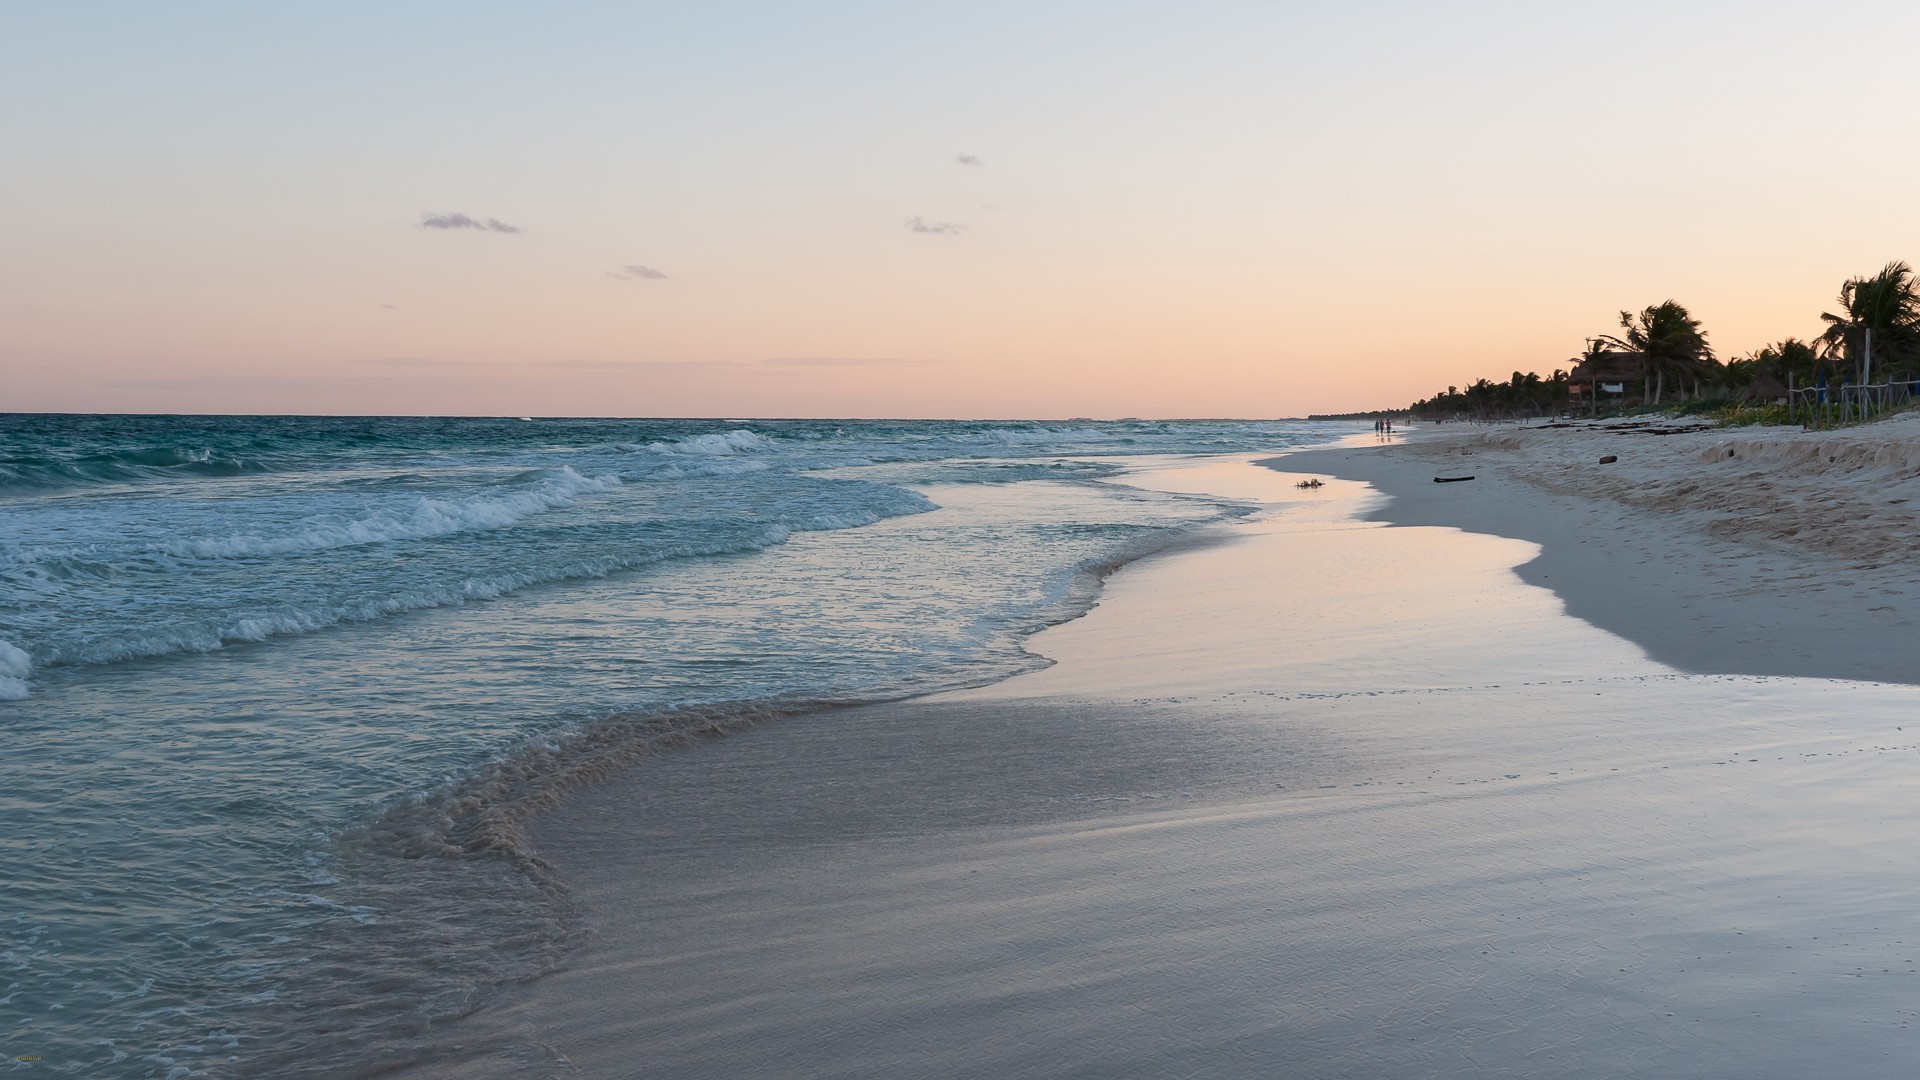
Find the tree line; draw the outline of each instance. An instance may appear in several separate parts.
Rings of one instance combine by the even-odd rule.
[[[1822,332],[1808,340],[1788,337],[1722,363],[1716,355],[1699,320],[1674,300],[1619,314],[1617,331],[1592,336],[1575,362],[1593,373],[1628,363],[1641,373],[1645,403],[1663,404],[1672,384],[1676,400],[1704,397],[1773,401],[1787,386],[1856,385],[1880,381],[1911,382],[1920,377],[1920,283],[1906,261],[1893,261],[1873,275],[1846,279],[1840,288],[1836,312],[1821,312]],[[1495,383],[1483,378],[1463,389],[1454,386],[1408,407],[1412,415],[1434,417],[1471,414],[1483,418],[1550,414],[1566,408],[1572,394],[1569,371],[1556,369],[1549,378],[1515,371],[1507,382]]]

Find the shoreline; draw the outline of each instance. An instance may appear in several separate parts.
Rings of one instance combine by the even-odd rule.
[[[1299,451],[1261,462],[1273,469],[1324,473],[1366,482],[1392,499],[1365,518],[1398,526],[1442,526],[1539,544],[1539,556],[1514,569],[1523,581],[1554,591],[1572,615],[1641,645],[1655,660],[1689,672],[1814,677],[1920,685],[1920,670],[1905,647],[1920,606],[1920,506],[1920,434],[1920,416],[1838,433],[1755,427],[1655,435],[1639,430],[1501,425],[1458,432],[1426,425],[1383,445]],[[1434,484],[1433,476],[1475,474],[1471,483]]]
[[[1029,639],[1055,665],[977,689],[798,717],[644,760],[533,819],[531,839],[569,885],[592,941],[540,981],[506,988],[485,1012],[434,1036],[441,1049],[404,1076],[1042,1077],[1312,1075],[1447,1076],[1880,1076],[1880,1061],[1907,1058],[1907,966],[1920,924],[1897,900],[1919,865],[1909,788],[1919,747],[1898,729],[1914,705],[1906,687],[1680,674],[1514,575],[1536,543],[1450,528],[1382,524],[1380,500],[1354,479],[1299,493],[1292,474],[1238,461],[1121,480],[1265,499],[1231,542],[1155,555],[1115,572],[1092,612]],[[1822,972],[1874,970],[1837,984]]]

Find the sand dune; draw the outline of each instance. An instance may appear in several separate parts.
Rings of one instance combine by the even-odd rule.
[[[1447,448],[1455,457],[1467,452],[1498,460],[1510,454],[1521,477],[1547,490],[1611,498],[1630,506],[1683,516],[1687,524],[1726,538],[1811,552],[1870,565],[1891,561],[1920,550],[1920,508],[1909,501],[1920,495],[1920,414],[1841,432],[1814,432],[1757,427],[1660,436],[1577,428],[1517,429],[1479,433]],[[1420,448],[1446,456],[1438,440]],[[1597,464],[1603,454],[1619,455],[1615,464]]]

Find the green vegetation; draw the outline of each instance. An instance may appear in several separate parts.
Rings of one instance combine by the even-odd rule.
[[[1565,409],[1568,399],[1568,374],[1562,370],[1555,370],[1550,378],[1543,379],[1538,374],[1514,372],[1508,381],[1496,384],[1482,378],[1463,390],[1452,386],[1432,398],[1414,403],[1407,411],[1414,416],[1431,418],[1457,416],[1487,419],[1508,417],[1553,415]]]
[[[1751,426],[1756,424],[1767,425],[1786,425],[1800,419],[1790,420],[1787,408],[1783,405],[1732,405],[1718,416],[1720,426],[1729,427]]]
[[[1660,404],[1667,374],[1699,380],[1704,376],[1711,380],[1720,369],[1698,320],[1676,302],[1670,299],[1661,304],[1649,306],[1636,315],[1624,310],[1618,315],[1623,336],[1602,335],[1597,341],[1621,352],[1642,356],[1643,369],[1655,379],[1652,404]]]
[[[1313,421],[1330,420],[1342,420],[1351,421],[1388,419],[1386,420],[1403,421],[1409,413],[1404,408],[1396,410],[1380,410],[1339,414],[1312,414],[1305,418]]]
[[[1804,405],[1797,407],[1791,418],[1786,405],[1757,401],[1742,401],[1725,398],[1699,398],[1683,403],[1660,406],[1642,405],[1602,411],[1598,414],[1601,418],[1659,416],[1680,418],[1699,417],[1712,420],[1719,427],[1739,427],[1755,425],[1792,425],[1815,429],[1834,429],[1854,426],[1883,418],[1891,413],[1920,409],[1920,399],[1868,419],[1846,419],[1837,414],[1824,411],[1809,411]]]
[[[1700,321],[1674,299],[1618,315],[1618,332],[1591,336],[1570,370],[1555,369],[1550,377],[1515,372],[1503,383],[1481,379],[1463,389],[1453,386],[1405,410],[1417,418],[1497,420],[1567,413],[1605,416],[1651,414],[1711,417],[1726,425],[1803,423],[1826,427],[1906,407],[1920,395],[1920,279],[1906,262],[1894,260],[1873,275],[1846,279],[1838,295],[1838,313],[1821,313],[1824,330],[1810,341],[1790,336],[1723,363],[1715,355]],[[1602,384],[1623,384],[1623,392],[1593,400]],[[1791,421],[1785,400],[1794,397]]]
[[[1784,383],[1790,374],[1794,377],[1795,385],[1806,386],[1815,385],[1823,375],[1836,384],[1839,380],[1840,369],[1819,353],[1813,345],[1795,338],[1788,338],[1760,349],[1726,364],[1725,381],[1732,386],[1749,386],[1758,378],[1765,376]]]
[[[1729,410],[1738,408],[1740,404],[1737,400],[1725,397],[1716,397],[1712,398],[1700,397],[1675,406],[1664,407],[1654,406],[1653,410],[1668,415],[1683,417],[1690,416],[1710,416],[1719,417]]]
[[[1911,268],[1903,261],[1890,262],[1872,278],[1852,278],[1845,282],[1837,299],[1844,315],[1822,313],[1821,319],[1829,324],[1819,340],[1829,356],[1851,358],[1857,383],[1869,383],[1875,359],[1909,374],[1920,357],[1920,297]]]

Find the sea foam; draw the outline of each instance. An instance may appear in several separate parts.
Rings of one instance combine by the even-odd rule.
[[[663,453],[718,456],[746,452],[756,452],[774,449],[774,444],[765,437],[746,428],[722,433],[710,433],[682,438],[671,443],[655,442],[648,445],[647,449]]]
[[[468,531],[498,529],[545,511],[574,505],[576,496],[618,488],[622,484],[617,476],[585,476],[566,466],[535,478],[522,490],[467,499],[421,497],[404,511],[385,512],[350,520],[311,518],[299,523],[297,532],[280,536],[242,535],[184,540],[159,546],[159,550],[180,557],[210,558],[267,556],[361,545],[401,539],[419,539]]]
[[[1270,424],[1196,425],[1157,434],[1146,425],[1019,424],[877,421],[502,420],[356,417],[112,417],[0,415],[13,455],[85,472],[6,492],[0,546],[0,690],[9,739],[10,791],[0,810],[23,900],[0,925],[20,990],[0,990],[47,1069],[126,1078],[179,1067],[209,1076],[362,1075],[417,1051],[419,1037],[481,1004],[494,987],[547,970],[572,942],[566,895],[513,840],[517,812],[636,753],[685,745],[798,707],[977,685],[1045,662],[1018,645],[1031,628],[1081,611],[1117,552],[1225,514],[1221,507],[1083,482],[1109,469],[1072,458],[1178,452],[1196,442],[1262,453],[1290,437]],[[858,527],[936,508],[919,523]]]
[[[4,640],[0,640],[0,700],[22,700],[29,696],[28,678],[32,667],[31,659],[25,651]]]
[[[952,436],[949,441],[954,443],[1011,446],[1022,446],[1102,440],[1114,440],[1113,432],[1091,428],[1067,429],[1013,429],[995,428]]]
[[[891,517],[929,512],[939,507],[916,492],[876,485],[861,485],[889,496],[882,505],[782,516],[727,537],[689,536],[635,550],[605,552],[590,557],[540,563],[443,584],[424,584],[322,605],[295,603],[147,626],[127,635],[90,631],[83,638],[47,641],[31,655],[14,648],[22,663],[18,697],[26,696],[24,678],[31,665],[93,665],[175,653],[214,652],[231,644],[261,642],[277,636],[307,633],[345,624],[367,622],[419,610],[459,607],[475,601],[495,600],[534,585],[598,578],[674,560],[749,553],[785,543],[796,533],[860,528]]]

